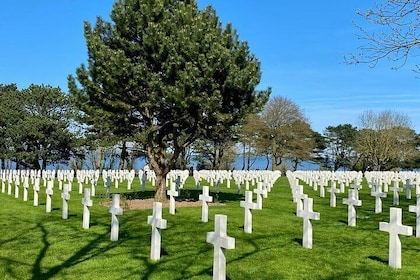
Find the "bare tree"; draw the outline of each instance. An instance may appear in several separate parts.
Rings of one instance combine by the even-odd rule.
[[[265,150],[267,154],[271,154],[272,160],[272,169],[278,169],[284,159],[289,158],[295,162],[299,159],[307,159],[313,148],[312,130],[311,130],[307,120],[299,106],[291,100],[285,97],[281,97],[277,96],[269,100],[261,113],[262,126],[260,127],[261,134],[258,138],[258,146],[260,150]]]
[[[405,65],[409,57],[415,57],[418,53],[418,49],[420,45],[420,35],[418,29],[420,22],[420,0],[389,0],[383,3],[374,5],[374,7],[366,11],[357,10],[357,14],[364,18],[370,24],[375,25],[375,28],[365,28],[358,24],[354,23],[359,32],[356,37],[365,43],[358,48],[359,54],[350,54],[349,59],[345,58],[346,62],[351,64],[366,63],[371,67],[375,67],[380,60],[386,59],[394,64],[393,69],[397,69]],[[419,65],[416,65],[417,71],[419,70]]]
[[[377,113],[370,111],[363,112],[359,117],[360,129],[356,136],[356,140],[355,149],[364,156],[368,164],[374,170],[385,170],[401,166],[401,162],[407,161],[418,153],[414,143],[415,133],[411,126],[410,120],[406,115],[396,112],[387,110]]]

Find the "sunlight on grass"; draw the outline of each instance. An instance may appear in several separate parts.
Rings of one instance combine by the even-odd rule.
[[[98,188],[91,211],[91,229],[82,229],[82,196],[77,193],[78,187],[74,185],[69,204],[69,220],[62,220],[60,191],[55,186],[53,200],[53,212],[45,213],[45,192],[40,192],[40,206],[34,208],[31,191],[28,202],[0,192],[0,276],[5,279],[212,279],[213,246],[206,242],[206,233],[214,230],[214,214],[225,214],[228,218],[227,234],[237,240],[235,249],[227,251],[227,279],[417,279],[420,274],[420,239],[402,236],[402,270],[388,268],[388,234],[379,231],[379,221],[389,221],[389,207],[393,204],[390,195],[383,200],[383,214],[374,214],[374,199],[364,183],[360,196],[364,204],[357,208],[357,227],[347,227],[347,206],[341,203],[346,194],[337,194],[337,208],[329,207],[329,197],[322,198],[308,186],[304,185],[304,190],[314,201],[314,211],[320,212],[320,221],[313,221],[313,249],[302,248],[302,219],[295,215],[296,207],[286,178],[282,177],[277,181],[268,198],[263,200],[263,210],[253,210],[253,234],[243,233],[244,209],[238,206],[245,197],[237,194],[236,186],[229,189],[222,185],[220,189],[219,199],[224,201],[224,206],[209,206],[209,223],[201,223],[201,207],[178,208],[175,215],[169,215],[168,208],[163,208],[163,218],[168,220],[168,228],[162,231],[162,255],[160,260],[155,262],[149,260],[151,227],[147,223],[147,216],[152,214],[152,209],[124,211],[120,219],[119,241],[111,243],[109,234],[111,216],[101,203],[107,200],[104,196],[105,188]],[[415,226],[415,215],[408,212],[408,205],[413,205],[415,200],[408,201],[402,196],[400,206],[403,210],[403,224]],[[112,192],[125,193],[125,199],[144,197],[138,181],[128,193],[124,184]],[[190,176],[183,192],[190,197],[196,197],[194,180]],[[148,184],[147,193],[148,197],[153,190]],[[216,196],[212,188],[211,195]]]

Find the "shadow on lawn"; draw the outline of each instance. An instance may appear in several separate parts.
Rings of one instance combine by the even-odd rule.
[[[223,203],[233,201],[239,201],[244,199],[244,196],[242,194],[230,193],[219,192],[219,193],[214,192],[210,192],[210,195],[213,196],[213,201]],[[202,194],[202,190],[181,189],[180,188],[178,197],[176,197],[176,201],[199,201],[199,195]],[[121,194],[122,198],[127,200],[146,199],[154,198],[155,191],[138,191],[134,192],[122,192]],[[105,198],[105,194],[101,194],[100,198]]]
[[[100,255],[109,250],[121,244],[122,243],[110,243],[105,247],[99,246],[103,241],[109,233],[108,232],[103,234],[99,235],[87,245],[81,248],[72,256],[60,264],[50,268],[46,272],[42,272],[41,264],[47,253],[51,245],[48,240],[48,235],[49,233],[41,222],[36,225],[43,232],[42,240],[43,246],[40,251],[36,259],[32,269],[32,280],[43,279],[48,279],[56,275],[61,271],[65,269],[73,266],[83,262],[93,257]]]

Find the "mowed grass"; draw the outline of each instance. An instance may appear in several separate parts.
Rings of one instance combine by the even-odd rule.
[[[389,208],[392,204],[391,192],[383,202],[383,214],[374,214],[374,199],[365,183],[360,193],[363,205],[357,208],[357,227],[347,227],[347,205],[342,205],[342,200],[348,194],[337,194],[337,208],[329,207],[329,192],[322,198],[306,184],[303,189],[314,201],[314,211],[319,212],[321,219],[313,222],[313,249],[302,248],[302,219],[296,216],[296,204],[292,202],[292,195],[286,178],[281,176],[263,203],[263,210],[253,210],[253,234],[243,233],[244,211],[239,205],[244,196],[238,194],[232,180],[232,188],[228,189],[222,184],[219,194],[214,193],[215,187],[211,188],[211,195],[225,205],[209,206],[209,223],[201,223],[201,207],[177,208],[177,215],[170,215],[167,207],[163,209],[163,218],[167,220],[167,229],[162,230],[162,255],[160,261],[151,261],[149,257],[151,228],[147,223],[147,217],[153,213],[151,209],[125,211],[120,218],[119,242],[110,242],[110,215],[107,208],[101,205],[105,201],[103,183],[99,182],[91,211],[91,229],[82,229],[82,195],[78,195],[78,185],[74,183],[69,204],[69,220],[61,219],[62,200],[57,185],[54,189],[52,213],[45,213],[45,187],[40,192],[40,206],[34,208],[32,186],[29,192],[29,201],[24,202],[22,189],[18,199],[6,193],[0,193],[0,279],[212,279],[213,245],[206,242],[206,233],[214,230],[214,214],[226,214],[228,219],[227,234],[235,238],[236,246],[234,250],[227,250],[227,279],[420,279],[420,238],[402,236],[402,269],[388,268],[388,233],[379,231],[379,221],[389,221]],[[125,199],[151,196],[153,189],[149,184],[145,193],[139,192],[140,184],[137,178],[132,190],[128,192],[124,184],[111,192],[124,193]],[[399,207],[403,209],[403,224],[415,227],[415,213],[408,213],[408,205],[415,205],[415,197],[409,202],[402,193]],[[199,197],[191,176],[181,192],[182,197],[195,198]]]

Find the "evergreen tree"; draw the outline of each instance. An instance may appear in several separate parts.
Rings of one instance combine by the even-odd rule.
[[[156,173],[156,200],[166,200],[166,175],[176,162],[180,154],[195,140],[201,138],[222,138],[229,134],[232,127],[241,122],[248,113],[254,111],[265,103],[270,91],[254,91],[261,77],[260,64],[256,57],[250,53],[247,43],[239,40],[238,34],[229,23],[224,29],[212,7],[199,11],[195,0],[120,0],[115,3],[111,15],[112,24],[99,18],[93,28],[90,23],[85,22],[85,34],[88,50],[88,66],[82,65],[76,70],[77,79],[82,88],[77,87],[75,77],[69,76],[69,89],[80,108],[84,113],[88,124],[124,138],[131,137],[139,144],[143,145],[151,166]]]

